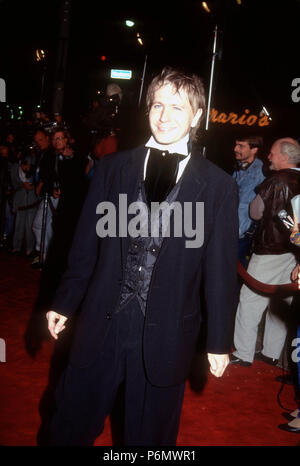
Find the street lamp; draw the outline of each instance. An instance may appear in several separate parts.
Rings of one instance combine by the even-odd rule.
[[[45,55],[46,55],[44,50],[42,49],[37,49],[35,53],[37,62],[40,62],[44,60],[45,59]]]
[[[211,13],[211,11],[208,6],[206,2],[202,2],[202,6],[204,10],[208,13]]]
[[[136,33],[138,34],[135,36],[137,36],[137,40],[139,44],[143,46],[144,44],[142,39],[140,33]]]
[[[126,26],[131,28],[132,27],[135,25],[135,22],[131,20],[128,20],[128,18],[125,22]]]

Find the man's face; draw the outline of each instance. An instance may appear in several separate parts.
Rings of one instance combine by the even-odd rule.
[[[63,151],[67,145],[68,139],[65,137],[63,132],[59,131],[59,132],[54,133],[52,141],[54,149],[58,151]]]
[[[285,160],[284,156],[281,155],[279,142],[275,142],[272,146],[270,152],[268,156],[268,160],[271,162],[270,165],[270,169],[273,170],[279,170],[283,168],[283,164]]]
[[[49,147],[50,143],[50,141],[49,136],[48,136],[41,132],[37,132],[34,136],[34,141],[40,150],[45,150]]]
[[[29,172],[30,168],[30,163],[26,160],[25,160],[21,163],[21,167],[24,172]]]
[[[56,114],[55,116],[54,114],[54,118],[57,123],[60,124],[62,123],[62,116],[60,114]]]
[[[237,140],[235,144],[235,146],[234,151],[236,160],[243,162],[251,163],[254,159],[257,151],[257,148],[250,148],[249,143],[245,141],[241,141]]]
[[[149,121],[152,134],[156,141],[161,144],[172,144],[178,141],[188,134],[192,126],[196,125],[199,118],[203,110],[199,109],[195,114],[189,102],[188,97],[185,91],[181,89],[177,92],[171,84],[166,84],[155,90],[153,102],[150,109],[149,117]]]
[[[8,158],[8,155],[9,151],[7,146],[5,145],[0,145],[0,156],[3,157]]]
[[[8,143],[12,144],[13,143],[15,138],[14,139],[14,135],[11,133],[8,134],[6,139]]]

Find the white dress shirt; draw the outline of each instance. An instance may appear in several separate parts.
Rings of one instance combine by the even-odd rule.
[[[149,149],[146,156],[144,166],[144,179],[145,181],[148,160],[150,152],[150,148],[158,149],[164,151],[168,151],[170,154],[175,153],[181,154],[185,156],[185,158],[179,162],[178,173],[176,179],[176,184],[182,175],[187,164],[190,159],[190,154],[188,153],[188,149],[187,145],[189,140],[189,133],[185,137],[173,144],[165,145],[157,143],[152,135],[145,145]]]

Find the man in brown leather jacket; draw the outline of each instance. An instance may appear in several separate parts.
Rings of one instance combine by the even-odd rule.
[[[290,242],[285,227],[279,219],[278,214],[282,209],[291,214],[291,198],[300,193],[300,169],[296,167],[300,162],[300,147],[296,140],[289,138],[285,138],[275,141],[268,157],[272,174],[256,188],[257,195],[250,205],[250,216],[255,220],[260,220],[254,245],[254,252],[248,265],[248,273],[260,281],[270,284],[289,283],[292,270],[296,264],[295,254],[300,253]],[[230,357],[232,363],[250,367],[254,358],[276,365],[284,345],[287,331],[284,315],[280,317],[284,309],[282,299],[270,300],[269,296],[257,294],[243,284],[240,295],[240,300],[237,311],[235,323],[234,344],[236,350]],[[262,351],[255,354],[256,341],[259,323],[267,306],[269,307],[266,317]],[[290,304],[292,297],[287,297],[285,301]],[[274,305],[276,300],[276,310]]]

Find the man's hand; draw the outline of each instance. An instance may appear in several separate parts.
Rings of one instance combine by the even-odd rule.
[[[229,355],[227,354],[214,354],[208,353],[208,359],[210,366],[210,370],[213,375],[217,377],[221,377],[223,374],[226,368],[229,363]]]
[[[65,327],[65,322],[67,321],[67,317],[64,316],[54,311],[51,311],[47,312],[46,317],[48,321],[48,327],[49,331],[53,338],[57,340],[58,339],[58,335]]]
[[[297,264],[293,270],[291,274],[291,279],[292,281],[296,281],[297,280],[299,276],[300,270],[300,264]],[[298,279],[298,284],[299,284],[299,280]]]

